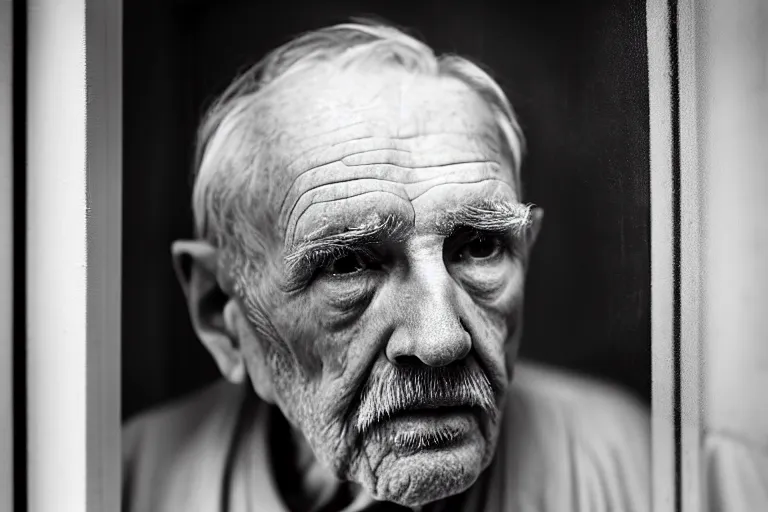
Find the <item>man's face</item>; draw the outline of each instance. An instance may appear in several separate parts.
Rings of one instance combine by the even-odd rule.
[[[305,435],[316,455],[342,478],[359,482],[376,498],[415,506],[463,491],[471,485],[493,457],[503,399],[518,345],[523,294],[525,240],[511,228],[521,217],[510,161],[503,150],[491,111],[475,92],[453,78],[411,77],[401,72],[382,70],[376,73],[342,72],[285,86],[276,97],[277,132],[273,134],[283,165],[267,178],[269,190],[263,207],[276,222],[253,229],[271,230],[271,260],[248,290],[244,306],[253,329],[240,342],[250,376],[254,377],[266,352],[276,355],[269,364],[277,402],[286,417]]]

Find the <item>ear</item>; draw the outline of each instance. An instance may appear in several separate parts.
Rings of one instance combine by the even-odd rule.
[[[239,308],[237,302],[223,289],[217,276],[218,266],[218,250],[206,241],[196,240],[194,241],[177,241],[172,246],[172,253],[176,274],[186,297],[192,325],[198,337],[213,357],[222,374],[233,383],[241,383],[245,380],[246,370],[237,327],[235,323]]]
[[[543,220],[544,214],[544,210],[540,207],[533,207],[531,211],[531,223],[527,229],[526,238],[526,256],[529,256],[534,246],[539,234]]]

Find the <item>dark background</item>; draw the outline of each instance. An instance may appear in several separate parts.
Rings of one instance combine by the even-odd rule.
[[[122,417],[189,391],[217,377],[217,370],[191,329],[183,297],[171,268],[170,245],[174,239],[192,237],[190,162],[196,125],[206,106],[242,68],[299,32],[347,20],[349,16],[374,15],[412,29],[438,52],[456,52],[485,64],[500,82],[517,111],[529,145],[523,171],[526,199],[544,207],[546,214],[528,280],[523,355],[618,382],[648,401],[650,394],[650,319],[649,120],[645,4],[641,0],[548,2],[544,7],[531,2],[447,1],[416,2],[356,1],[313,2],[289,0],[264,4],[254,1],[132,0],[124,3],[124,165],[122,349]]]

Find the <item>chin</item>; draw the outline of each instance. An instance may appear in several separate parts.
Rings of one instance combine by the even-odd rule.
[[[370,443],[379,445],[366,450],[385,454],[376,468],[361,483],[375,499],[412,507],[423,505],[463,492],[473,485],[487,464],[489,449],[488,443],[479,428],[463,429],[451,425],[430,429],[415,429],[400,424],[399,428],[387,428]]]

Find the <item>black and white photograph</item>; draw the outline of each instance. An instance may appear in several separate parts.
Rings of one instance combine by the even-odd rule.
[[[263,3],[250,0],[15,0],[1,3],[0,184],[5,194],[0,255],[3,321],[0,444],[0,511],[444,512],[755,512],[768,509],[768,87],[768,3],[761,0],[659,0],[415,2],[352,1]]]

